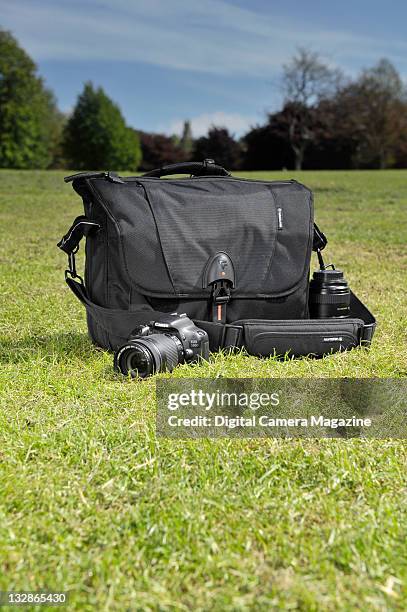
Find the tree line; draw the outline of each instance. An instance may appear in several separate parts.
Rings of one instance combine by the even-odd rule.
[[[189,121],[185,122],[182,136],[169,136],[137,130],[127,125],[117,104],[109,98],[102,88],[86,83],[71,114],[67,116],[59,111],[53,93],[46,88],[34,62],[9,32],[0,29],[0,167],[30,169],[54,168],[138,170],[149,170],[167,163],[192,159],[214,158],[216,162],[230,169],[266,170],[271,169],[407,168],[407,97],[406,88],[394,66],[385,58],[352,79],[321,60],[318,54],[301,48],[282,69],[281,89],[284,100],[280,111],[268,114],[263,124],[254,126],[239,140],[223,126],[211,126],[206,136],[194,139]]]

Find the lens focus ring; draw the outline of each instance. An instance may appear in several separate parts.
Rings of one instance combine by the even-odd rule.
[[[340,304],[342,303],[349,304],[350,295],[347,291],[342,293],[333,294],[323,293],[310,293],[309,299],[311,303],[324,304]]]

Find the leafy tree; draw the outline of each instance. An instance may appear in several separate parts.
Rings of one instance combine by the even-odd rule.
[[[19,45],[11,33],[0,29],[0,166],[8,168],[46,168],[52,161],[52,150],[56,144],[49,135],[55,131],[59,116],[53,94],[45,88],[42,80],[37,74],[36,65]]]
[[[404,137],[400,138],[395,148],[394,153],[394,162],[393,167],[398,168],[407,168],[407,124],[406,126],[407,120],[407,107],[404,111],[404,124],[405,122],[403,133],[404,131]]]
[[[244,170],[261,170],[280,169],[294,166],[294,157],[290,145],[287,140],[286,135],[286,125],[280,123],[279,113],[269,115],[267,124],[252,128],[243,138],[243,146],[244,152],[242,166]]]
[[[357,79],[342,89],[336,98],[337,114],[342,114],[342,132],[348,135],[352,135],[357,141],[357,148],[354,158],[354,165],[359,166],[384,168],[394,163],[402,149],[402,142],[407,140],[407,105],[406,90],[395,67],[387,59],[381,59],[376,66],[363,71]]]
[[[51,156],[51,160],[48,166],[51,169],[66,169],[69,165],[64,154],[63,143],[64,130],[67,119],[67,116],[63,113],[57,110],[56,110],[50,120],[49,131],[48,135],[49,139],[49,147]]]
[[[141,160],[141,149],[138,135],[134,130],[127,126],[119,108],[105,93],[101,87],[95,89],[91,82],[86,82],[83,92],[79,96],[73,112],[66,125],[64,132],[64,152],[72,167],[79,169],[92,169],[113,168],[119,170],[136,170]]]
[[[324,105],[319,105],[316,111],[320,122],[318,128],[315,129],[316,137],[308,146],[305,154],[303,166],[304,169],[348,169],[353,167],[353,159],[358,146],[358,142],[354,135],[344,131],[340,124],[334,123],[334,120],[339,118],[342,114],[336,112],[328,115],[328,108]]]
[[[198,160],[202,160],[206,158],[213,158],[217,164],[221,165],[228,169],[238,169],[240,165],[242,152],[241,146],[233,137],[226,128],[212,126],[209,131],[207,136],[199,138],[195,141],[194,154],[194,158]]]
[[[316,141],[319,121],[317,108],[312,106],[309,107],[299,102],[287,102],[281,111],[274,116],[274,130],[281,138],[285,137],[292,149],[294,156],[294,166],[296,170],[301,170],[304,164],[305,156],[307,150],[312,143]]]
[[[147,171],[164,165],[186,160],[184,152],[180,144],[173,137],[169,137],[162,134],[139,132],[142,154],[142,162],[140,169]]]
[[[180,140],[181,150],[183,151],[184,157],[186,160],[190,158],[193,150],[194,144],[190,120],[184,121],[183,132]]]
[[[315,108],[321,100],[328,98],[335,94],[342,79],[341,73],[337,70],[333,70],[321,61],[318,55],[306,49],[300,48],[297,53],[283,68],[283,87],[285,99],[286,134],[295,156],[295,169],[300,170],[303,164],[306,149],[316,138],[315,132],[317,115],[315,112]]]

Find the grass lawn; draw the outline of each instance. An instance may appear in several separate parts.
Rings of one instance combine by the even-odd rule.
[[[226,440],[172,441],[155,438],[154,378],[141,383],[121,380],[113,373],[111,355],[93,347],[86,336],[85,311],[64,284],[65,257],[55,246],[76,215],[82,212],[80,200],[62,180],[64,173],[0,171],[1,360],[0,391],[0,590],[46,588],[72,591],[69,609],[127,610],[405,610],[407,606],[407,539],[406,446],[404,441],[370,440]],[[245,356],[215,356],[209,365],[179,367],[174,375],[181,377],[403,377],[407,375],[406,331],[407,327],[407,171],[297,173],[295,177],[315,190],[316,220],[330,240],[326,258],[344,269],[352,288],[377,316],[378,325],[371,352],[355,351],[315,361],[304,359],[285,363]],[[251,177],[278,178],[282,173],[247,173]]]

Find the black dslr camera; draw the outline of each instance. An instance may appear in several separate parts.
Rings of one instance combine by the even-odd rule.
[[[153,374],[164,371],[171,371],[180,363],[197,361],[199,359],[209,359],[209,338],[205,331],[195,326],[193,322],[184,314],[173,313],[164,316],[146,325],[136,328],[125,345],[118,349],[114,357],[114,369],[125,375],[129,374],[133,377],[145,378]]]

